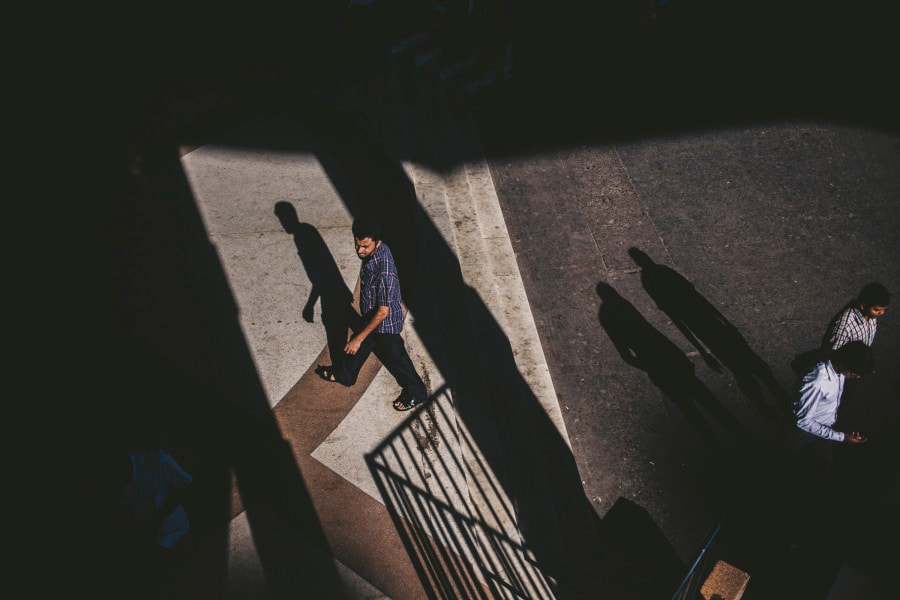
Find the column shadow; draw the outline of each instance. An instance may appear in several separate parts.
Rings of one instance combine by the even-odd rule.
[[[649,323],[633,305],[626,300],[609,284],[600,281],[595,288],[602,302],[598,312],[598,319],[623,360],[630,365],[646,372],[655,386],[679,408],[698,433],[714,451],[730,449],[745,452],[753,448],[753,441],[742,426],[723,406],[716,396],[696,377],[694,364],[681,349]],[[713,427],[702,414],[700,407],[712,416],[718,427]],[[724,436],[717,432],[718,428],[729,435]]]
[[[316,228],[310,224],[299,222],[295,207],[288,202],[282,201],[275,204],[274,211],[285,231],[293,236],[294,242],[305,271],[312,285],[309,297],[302,310],[302,318],[309,323],[314,322],[314,306],[319,301],[321,308],[321,318],[326,334],[327,342],[332,364],[338,364],[347,340],[348,311],[353,295],[352,291],[348,288],[327,246]]]
[[[775,377],[770,367],[754,352],[741,334],[716,307],[697,291],[693,284],[670,267],[656,263],[645,253],[637,248],[630,248],[628,252],[637,265],[641,268],[641,283],[660,310],[667,314],[673,323],[696,348],[710,368],[721,372],[723,365],[733,374],[739,390],[772,420],[776,420],[780,414],[790,409],[791,398]],[[774,407],[765,400],[763,388],[767,389],[775,403]]]
[[[267,581],[258,583],[276,597],[308,594],[311,585],[324,598],[344,598],[344,588],[293,453],[274,418],[240,326],[237,308],[222,266],[205,229],[176,148],[164,147],[149,150],[130,178],[126,198],[115,210],[120,230],[109,236],[123,267],[108,294],[96,293],[98,306],[108,309],[91,343],[101,349],[91,356],[103,357],[105,376],[98,400],[84,410],[91,418],[91,456],[112,455],[145,429],[158,432],[195,481],[187,511],[194,525],[178,555],[167,597],[229,597],[229,524],[234,504],[244,505],[252,539]],[[94,563],[109,571],[96,581],[118,592],[135,589],[142,579],[133,579],[135,557],[115,545],[116,526],[97,497],[99,531],[92,532],[97,548]],[[159,574],[143,572],[141,577],[153,580]],[[232,496],[234,481],[241,498]],[[98,490],[108,483],[98,480]]]

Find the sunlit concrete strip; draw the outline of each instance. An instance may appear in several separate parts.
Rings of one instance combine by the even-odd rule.
[[[456,243],[468,253],[469,259],[461,262],[466,283],[475,288],[509,340],[520,373],[567,445],[571,446],[544,354],[490,172],[471,116],[464,112],[454,128],[460,147],[460,154],[468,158],[462,166],[453,171],[454,189],[446,194],[452,222],[460,224],[455,229]],[[476,229],[469,226],[468,215],[472,215]],[[490,269],[486,276],[483,265],[489,265]]]
[[[304,321],[301,314],[309,296],[312,286],[291,235],[285,232],[274,212],[276,202],[288,202],[296,209],[298,220],[314,226],[329,249],[348,288],[353,290],[358,274],[358,258],[348,248],[352,218],[312,151],[308,134],[298,125],[287,120],[270,118],[259,120],[224,135],[214,143],[200,147],[182,158],[182,163],[211,241],[217,250],[239,310],[241,326],[270,404],[274,406],[294,384],[327,343],[321,319],[321,303],[315,307],[315,320],[311,323]]]

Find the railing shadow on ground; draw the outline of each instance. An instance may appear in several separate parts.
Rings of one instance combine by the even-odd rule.
[[[650,575],[677,582],[684,572],[671,567],[677,563],[662,533],[642,508],[620,497],[602,520],[597,520],[597,530],[604,542],[606,557],[596,565],[597,577],[615,580],[621,588],[605,587],[606,597],[567,588],[546,576],[516,525],[514,507],[488,466],[479,456],[479,450],[463,424],[455,421],[452,391],[444,385],[432,395],[425,406],[401,423],[382,443],[366,455],[366,462],[429,599],[469,598],[483,600],[507,599],[550,600],[560,598],[613,597],[618,598],[661,598],[670,593],[673,585],[655,585],[643,580]],[[668,572],[657,569],[668,564]]]
[[[513,508],[480,456],[471,437],[455,419],[450,389],[444,386],[431,395],[425,407],[402,423],[376,448],[366,456],[366,462],[430,598],[525,598],[540,600],[555,598],[551,583],[546,580],[516,530]]]

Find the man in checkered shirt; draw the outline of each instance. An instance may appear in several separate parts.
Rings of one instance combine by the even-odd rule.
[[[877,319],[883,316],[890,301],[890,294],[882,284],[874,282],[863,287],[857,298],[832,320],[822,341],[822,349],[834,351],[852,341],[860,341],[871,347],[874,340],[877,327]]]
[[[362,322],[359,327],[354,327],[354,334],[344,347],[344,355],[340,365],[316,369],[322,378],[350,387],[355,384],[359,372],[369,355],[374,352],[401,387],[402,391],[393,404],[395,410],[404,411],[421,405],[427,397],[427,389],[414,367],[405,347],[401,335],[403,324],[402,302],[398,275],[390,248],[381,240],[382,226],[374,219],[367,216],[355,219],[352,228],[357,255],[362,262],[360,270],[360,311],[362,315]]]

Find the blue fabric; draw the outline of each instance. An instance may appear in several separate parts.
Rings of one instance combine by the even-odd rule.
[[[390,307],[390,313],[378,327],[375,332],[398,334],[402,332],[403,324],[402,302],[398,276],[392,253],[386,244],[382,242],[372,256],[364,260],[360,268],[360,307],[363,318],[368,324],[378,307],[385,306]]]
[[[161,516],[171,490],[184,488],[194,480],[165,450],[158,449],[133,452],[129,454],[132,464],[132,480],[123,489],[126,517],[134,521],[147,521]],[[171,549],[176,545],[181,536],[188,532],[190,525],[187,514],[181,506],[177,506],[162,522],[158,530],[157,545]]]

